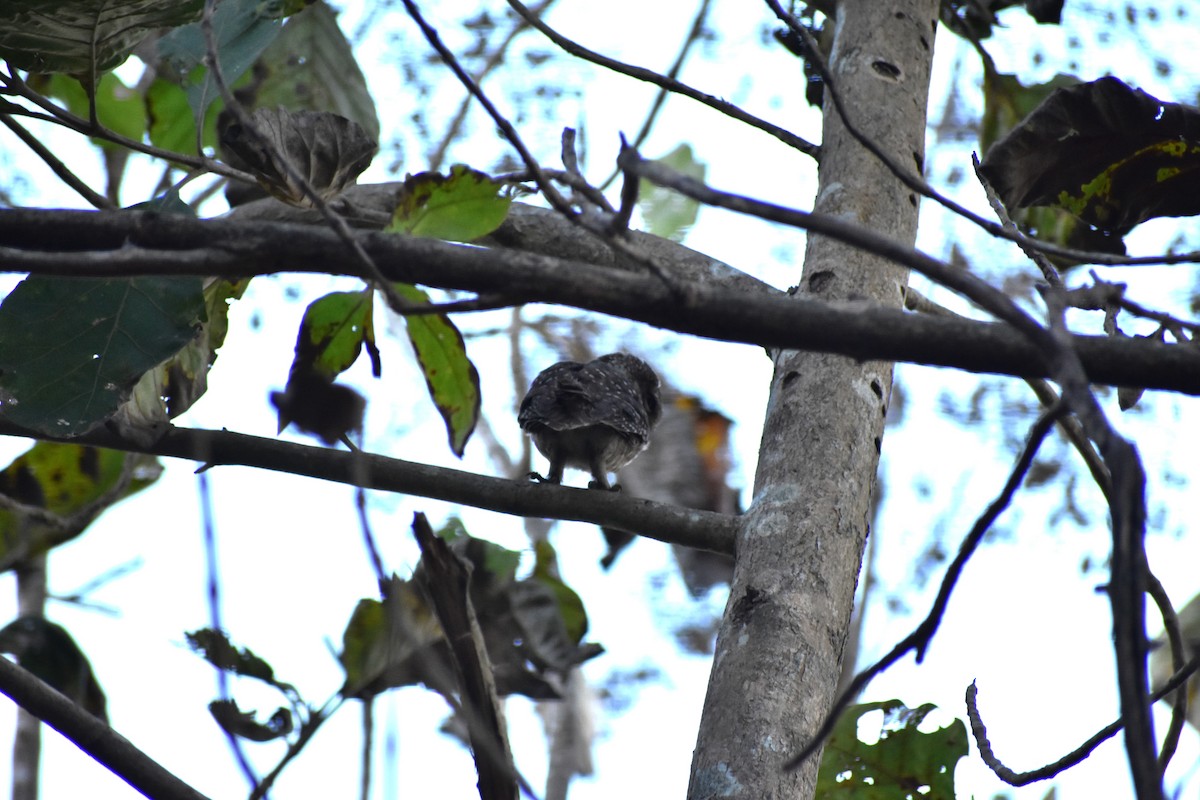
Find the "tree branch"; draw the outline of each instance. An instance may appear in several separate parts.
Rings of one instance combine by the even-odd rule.
[[[361,231],[355,233],[387,278],[441,288],[500,294],[525,302],[555,303],[610,314],[672,330],[725,341],[835,353],[864,360],[883,359],[1022,377],[1051,377],[1050,366],[1044,352],[1008,326],[914,314],[853,304],[833,305],[779,293],[741,273],[720,272],[717,263],[686,250],[701,261],[688,265],[689,297],[684,304],[655,277],[619,269],[542,255]],[[366,278],[334,233],[316,226],[239,220],[200,220],[142,212],[109,213],[65,211],[0,210],[0,270],[76,276],[109,277],[149,274],[247,276],[280,272],[334,273]],[[1071,341],[1092,383],[1163,389],[1200,396],[1200,353],[1193,348],[1154,341],[1074,335]],[[928,256],[896,246],[895,250],[923,260]]]
[[[99,719],[81,708],[25,670],[5,659],[0,658],[0,690],[18,705],[59,732],[114,774],[147,797],[156,800],[208,800],[204,796],[172,774]]]
[[[65,441],[75,443],[199,461],[207,467],[225,465],[249,466],[380,490],[421,496],[520,516],[579,521],[614,527],[663,541],[730,555],[733,551],[737,517],[683,508],[605,492],[506,480],[365,453],[336,450],[223,431],[172,428],[151,446],[144,446],[102,429]],[[45,439],[51,438],[0,420],[0,435]]]
[[[697,90],[675,79],[645,68],[629,65],[585,48],[557,32],[517,0],[507,0],[514,11],[568,54],[635,79],[651,83],[666,91],[674,92],[694,100],[738,121],[770,134],[785,144],[816,159],[819,155],[819,146],[807,141],[785,129],[754,116],[733,104]]]

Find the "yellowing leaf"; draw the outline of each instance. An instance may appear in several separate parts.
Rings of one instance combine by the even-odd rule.
[[[481,404],[479,374],[467,356],[462,335],[446,315],[427,314],[406,316],[407,332],[424,374],[431,397],[442,416],[447,427],[452,451],[460,458],[478,419]],[[408,301],[429,304],[429,298],[420,288],[405,284],[394,284],[396,291]]]
[[[428,172],[409,177],[404,184],[405,193],[394,211],[392,221],[386,230],[424,237],[464,242],[473,241],[492,232],[504,221],[512,200],[500,194],[502,185],[485,174],[461,165],[454,165],[449,176]]]

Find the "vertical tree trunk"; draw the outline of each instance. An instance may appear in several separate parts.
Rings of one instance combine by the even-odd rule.
[[[41,720],[18,708],[14,737],[11,800],[37,800],[39,795]],[[26,559],[24,563],[16,568],[19,616],[43,617],[47,598],[47,557],[44,553]]]
[[[861,363],[839,356],[790,351],[777,353],[753,500],[739,536],[735,576],[718,641],[694,759],[689,798],[812,798],[819,759],[814,757],[792,774],[781,773],[783,761],[806,743],[828,708],[836,687],[865,540],[892,373],[891,363]],[[833,79],[855,125],[908,170],[922,170],[926,109],[938,0],[839,0],[830,65]],[[816,211],[851,220],[910,245],[915,239],[919,200],[845,131],[827,94]],[[826,301],[858,300],[891,307],[901,307],[905,269],[826,238],[809,236],[800,291]]]

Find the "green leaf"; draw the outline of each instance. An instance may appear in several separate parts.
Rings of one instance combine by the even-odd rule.
[[[98,121],[107,128],[127,138],[140,142],[146,130],[147,115],[144,100],[136,90],[127,86],[110,71],[98,80],[95,102]],[[53,74],[40,85],[34,86],[45,95],[61,100],[70,112],[87,120],[90,115],[90,105],[84,85],[76,78],[63,74]],[[92,138],[93,143],[110,150],[124,150],[123,146],[102,139]]]
[[[666,188],[658,186],[643,179],[640,183],[638,206],[651,234],[678,242],[682,240],[697,218],[699,207],[699,202]],[[657,161],[682,174],[700,181],[705,180],[707,166],[697,161],[689,144],[682,144]]]
[[[464,242],[473,241],[494,231],[506,218],[512,199],[501,194],[502,184],[483,173],[462,165],[454,165],[448,176],[427,172],[408,177],[404,183],[404,193],[393,213],[393,220],[385,230],[417,236]]]
[[[276,7],[260,0],[223,0],[217,7],[213,17],[213,33],[216,40],[216,49],[224,78],[232,86],[250,67],[267,46],[277,37],[282,27],[275,18]],[[176,75],[185,86],[187,98],[195,124],[199,125],[209,107],[220,96],[215,80],[203,62],[207,54],[207,46],[200,22],[173,30],[158,41],[158,51],[167,70]]]
[[[387,597],[383,602],[368,598],[359,601],[343,635],[343,650],[339,657],[346,674],[346,680],[342,690],[343,696],[364,699],[390,688],[415,684],[431,678],[429,666],[436,656],[432,649],[440,645],[443,637],[440,625],[414,583],[393,577],[386,586]]]
[[[179,153],[196,153],[196,124],[190,109],[186,92],[179,84],[157,77],[148,88],[145,99],[149,121],[149,136],[151,143],[160,148]],[[205,148],[215,148],[217,144],[216,120],[223,104],[218,98],[213,109],[214,113],[208,114],[205,121],[201,146]]]
[[[14,654],[21,667],[27,670],[101,720],[107,721],[105,696],[95,677],[88,659],[65,629],[40,617],[22,616],[0,630],[0,652]]]
[[[110,505],[145,488],[157,480],[163,470],[157,460],[150,456],[128,454],[117,451],[56,442],[39,442],[0,471],[0,493],[24,505],[45,509],[61,517],[69,517],[113,492],[122,478],[127,462],[132,471],[129,483],[111,498]],[[10,567],[14,559],[45,549],[52,537],[62,537],[62,531],[38,524],[25,516],[6,509],[0,509],[0,563]]]
[[[550,589],[556,599],[559,612],[566,627],[567,634],[571,641],[577,644],[582,641],[588,630],[588,619],[583,602],[579,595],[555,574],[556,552],[550,543],[543,540],[535,544],[536,561],[531,579],[537,581]]]
[[[160,28],[170,28],[198,19],[204,0],[5,0],[0,5],[0,56],[18,68],[39,73],[59,72],[84,74],[104,72],[119,66],[150,31]]]
[[[317,2],[291,17],[284,26],[281,34],[261,55],[254,69],[254,80],[243,91],[247,93],[249,106],[257,108],[273,108],[280,106],[289,109],[333,112],[360,124],[373,141],[378,141],[380,128],[375,106],[350,45],[337,23],[335,12],[325,2]]]
[[[947,726],[929,733],[921,733],[918,729],[924,719],[935,707],[931,703],[909,710],[898,699],[852,706],[843,712],[824,751],[818,777],[816,798],[845,798],[849,800],[909,800],[915,796],[932,800],[954,800],[954,767],[968,752],[966,728],[962,721],[957,719]],[[873,711],[884,711],[884,719],[876,744],[866,744],[858,738],[859,719]]]
[[[409,315],[405,318],[407,332],[425,377],[429,393],[446,424],[451,450],[461,458],[467,442],[478,420],[481,404],[480,385],[478,372],[467,356],[463,336],[446,315]],[[405,284],[394,284],[396,291],[404,298],[415,303],[429,304],[429,296],[419,288]]]
[[[343,634],[343,648],[339,658],[346,675],[343,691],[344,696],[357,696],[383,672],[387,657],[376,652],[385,648],[384,641],[388,631],[382,602],[367,597],[359,601]]]
[[[302,320],[297,340],[293,370],[299,369],[331,379],[348,369],[357,359],[365,344],[371,357],[374,376],[379,377],[381,373],[381,362],[375,343],[373,320],[374,291],[370,288],[356,292],[335,292],[325,295],[309,305]]]
[[[50,435],[69,436],[83,433],[109,417],[125,401],[143,374],[178,352],[191,340],[205,313],[200,278],[98,279],[30,276],[23,281],[0,304],[0,411],[12,422]]]

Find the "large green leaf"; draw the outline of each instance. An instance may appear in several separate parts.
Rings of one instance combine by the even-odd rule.
[[[242,90],[248,97],[247,105],[258,108],[272,108],[279,106],[289,109],[333,112],[359,124],[373,140],[378,141],[380,128],[375,106],[350,45],[337,23],[335,14],[325,2],[315,2],[286,21],[280,36],[263,52],[255,66],[252,81]]]
[[[430,395],[445,422],[452,451],[460,457],[479,417],[481,403],[480,384],[478,372],[467,356],[462,334],[446,315],[418,314],[405,317],[407,332],[425,377]],[[395,289],[405,299],[418,304],[429,304],[428,295],[419,288],[406,284],[394,284]]]
[[[646,223],[649,232],[657,236],[680,242],[696,221],[699,208],[698,201],[643,179],[640,183],[638,206]],[[706,166],[697,160],[689,144],[681,144],[658,161],[682,174],[700,181],[705,180]]]
[[[374,293],[372,289],[353,292],[332,292],[311,303],[305,312],[298,335],[295,358],[298,363],[293,366],[332,379],[350,367],[357,359],[364,345],[368,349],[376,378],[381,374],[381,361],[375,343],[373,321]]]
[[[501,194],[503,186],[487,175],[463,165],[454,165],[448,176],[430,172],[409,176],[404,183],[404,192],[394,212],[392,221],[386,230],[417,236],[464,242],[472,241],[493,232],[506,218],[512,199]]]
[[[144,373],[177,353],[193,338],[205,312],[200,278],[97,279],[31,276],[20,283],[0,304],[0,411],[12,422],[50,435],[67,436],[81,434],[112,415],[125,400]]]
[[[97,84],[95,98],[97,120],[106,128],[135,141],[141,141],[146,129],[146,108],[142,97],[136,90],[127,86],[110,71],[101,76]],[[63,74],[55,74],[48,76],[32,76],[29,84],[43,94],[63,101],[70,112],[85,119],[90,116],[91,105],[83,84],[74,77]],[[92,142],[107,149],[123,149],[123,147],[103,139],[93,138]]]
[[[157,77],[147,90],[145,100],[149,122],[149,136],[151,143],[160,148],[180,153],[194,153],[197,149],[195,120],[191,112],[186,91],[179,84]],[[209,113],[205,119],[202,133],[201,146],[205,148],[215,148],[218,141],[216,126],[217,113]],[[218,112],[224,106],[218,98],[213,111]]]
[[[824,751],[819,771],[816,797],[820,800],[835,798],[849,800],[910,800],[916,796],[930,800],[954,800],[954,770],[957,762],[968,753],[966,726],[959,719],[947,726],[927,733],[917,730],[925,718],[935,707],[930,703],[911,710],[897,700],[854,705],[843,712]],[[860,719],[874,711],[884,711],[878,742],[868,745],[858,738]]]
[[[588,620],[584,604],[580,596],[557,575],[556,563],[557,557],[554,547],[548,541],[542,540],[535,543],[535,566],[530,580],[534,580],[550,589],[557,601],[557,608],[565,626],[568,637],[572,643],[579,644],[588,631]]]
[[[227,83],[231,85],[244,74],[279,33],[281,25],[275,17],[278,10],[273,3],[260,0],[223,0],[215,10],[212,26],[222,73]],[[208,50],[201,24],[195,23],[173,30],[158,41],[158,50],[167,71],[177,76],[184,85],[195,124],[199,127],[208,108],[220,96],[210,69],[202,65]]]
[[[203,6],[203,0],[4,0],[0,5],[0,57],[19,68],[40,73],[61,72],[83,74],[100,73],[120,65],[151,30],[182,25],[197,18]]]

